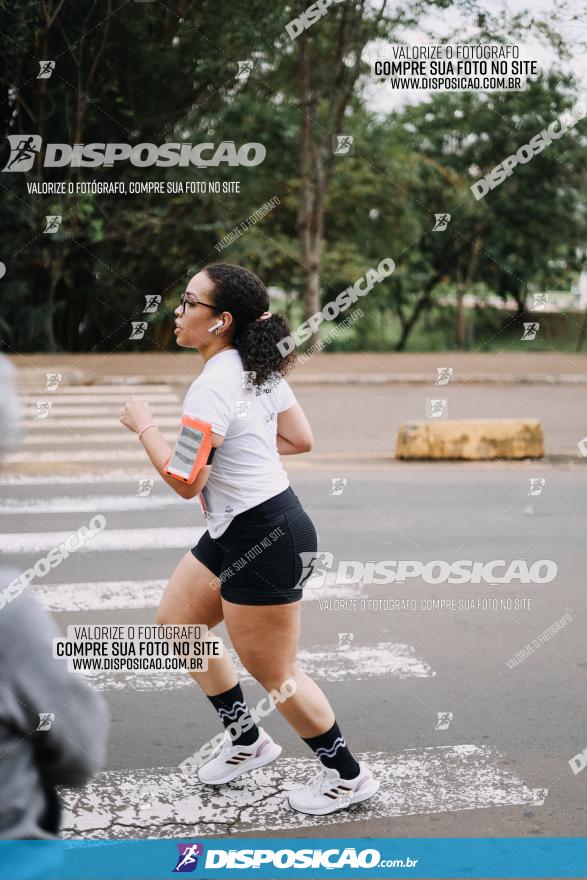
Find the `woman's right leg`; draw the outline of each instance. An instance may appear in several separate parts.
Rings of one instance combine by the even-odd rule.
[[[213,573],[189,551],[185,554],[174,571],[166,587],[158,610],[156,619],[158,624],[205,625],[211,630],[223,620],[222,602],[219,588],[214,588],[218,580]],[[192,677],[207,696],[221,694],[233,688],[239,681],[235,665],[229,653],[225,650],[221,657],[208,659],[208,670],[204,672],[190,671]]]

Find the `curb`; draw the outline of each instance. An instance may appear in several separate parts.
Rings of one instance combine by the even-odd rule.
[[[287,380],[292,386],[315,385],[352,385],[367,386],[423,384],[433,387],[447,387],[436,385],[430,373],[401,373],[397,374],[325,374],[291,375]],[[465,385],[587,385],[587,373],[579,374],[551,374],[529,373],[521,374],[476,373],[458,375],[450,379],[450,386]],[[183,385],[189,382],[189,377],[173,374],[153,376],[145,375],[97,375],[80,371],[72,371],[63,376],[62,385],[74,386],[107,385],[139,385],[148,384]],[[19,387],[32,387],[39,388],[39,378],[43,371],[30,368],[26,368],[18,371],[17,380]]]

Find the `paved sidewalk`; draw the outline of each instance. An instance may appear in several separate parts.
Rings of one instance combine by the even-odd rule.
[[[415,353],[380,353],[376,352],[317,354],[306,361],[298,363],[288,378],[293,385],[312,384],[433,384],[439,367],[453,368],[452,384],[587,384],[587,354],[530,352],[526,353],[473,353],[451,352]],[[183,384],[201,370],[201,357],[195,352],[170,352],[166,353],[90,354],[47,354],[10,356],[11,361],[19,368],[21,381],[28,385],[38,384],[39,374],[48,371],[61,372],[64,384],[92,384],[161,382]]]

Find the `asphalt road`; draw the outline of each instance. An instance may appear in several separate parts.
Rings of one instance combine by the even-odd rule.
[[[82,795],[67,794],[66,834],[97,837],[170,836],[198,828],[201,835],[408,837],[570,836],[586,834],[585,773],[573,774],[568,761],[587,746],[584,709],[587,660],[584,633],[587,603],[584,587],[585,460],[486,464],[353,463],[317,455],[317,460],[286,459],[293,487],[317,525],[321,550],[333,554],[325,585],[306,589],[302,645],[304,661],[326,690],[351,747],[374,763],[384,783],[379,797],[342,815],[309,821],[286,810],[282,791],[310,776],[314,763],[306,747],[275,712],[264,723],[285,750],[274,766],[219,793],[206,791],[178,770],[180,763],[219,730],[213,710],[185,674],[100,678],[114,718],[107,767]],[[23,460],[11,464],[0,478],[3,559],[23,570],[60,539],[51,533],[70,533],[101,512],[107,520],[104,533],[32,587],[63,627],[71,623],[152,623],[163,582],[203,524],[197,504],[178,501],[158,482],[146,497],[138,497],[139,480],[149,477],[148,465],[135,462],[133,437],[108,441],[109,421],[90,430],[104,441],[76,439],[78,429],[57,418],[30,430]],[[553,560],[558,574],[549,584],[429,584],[412,577],[404,583],[367,584],[356,565],[350,583],[332,584],[337,562],[508,560]],[[331,398],[328,419],[316,390],[303,390],[303,401],[314,424],[318,452],[324,439],[319,413],[343,451],[355,435],[367,446],[392,432],[396,420],[407,414],[408,402],[378,401],[376,389],[349,396],[344,407]],[[556,392],[560,412],[552,421],[570,449],[584,416]],[[543,390],[525,398],[524,415],[549,410]],[[427,600],[463,600],[464,610],[425,610]],[[87,462],[50,461],[50,452],[87,453]],[[249,679],[244,686],[249,703],[256,704],[264,693]],[[538,647],[509,669],[507,662],[536,638]],[[539,635],[566,615],[562,630],[546,638]],[[390,609],[392,599],[416,602],[412,610]],[[160,389],[162,409],[176,399],[172,389]],[[75,406],[86,412],[99,386]],[[534,479],[545,480],[539,495],[528,495]],[[333,479],[347,480],[341,494],[332,494]],[[495,389],[479,389],[487,409]],[[364,407],[365,420],[348,417],[355,407]],[[118,408],[113,399],[102,406],[109,415]],[[502,412],[513,404],[502,391]],[[370,600],[383,600],[380,609],[366,606]]]

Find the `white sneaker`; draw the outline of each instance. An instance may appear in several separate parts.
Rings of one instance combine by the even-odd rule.
[[[291,807],[300,812],[315,815],[324,815],[344,808],[372,797],[379,790],[380,784],[373,776],[368,766],[359,761],[360,772],[356,778],[351,780],[342,779],[336,769],[322,766],[321,770],[315,778],[308,786],[290,793],[288,799]]]
[[[281,755],[282,747],[276,743],[272,739],[263,729],[259,727],[259,736],[255,743],[246,746],[238,745],[233,745],[229,734],[225,731],[223,743],[219,751],[213,758],[198,769],[199,780],[203,783],[211,785],[218,785],[229,782],[254,769],[267,765]]]

